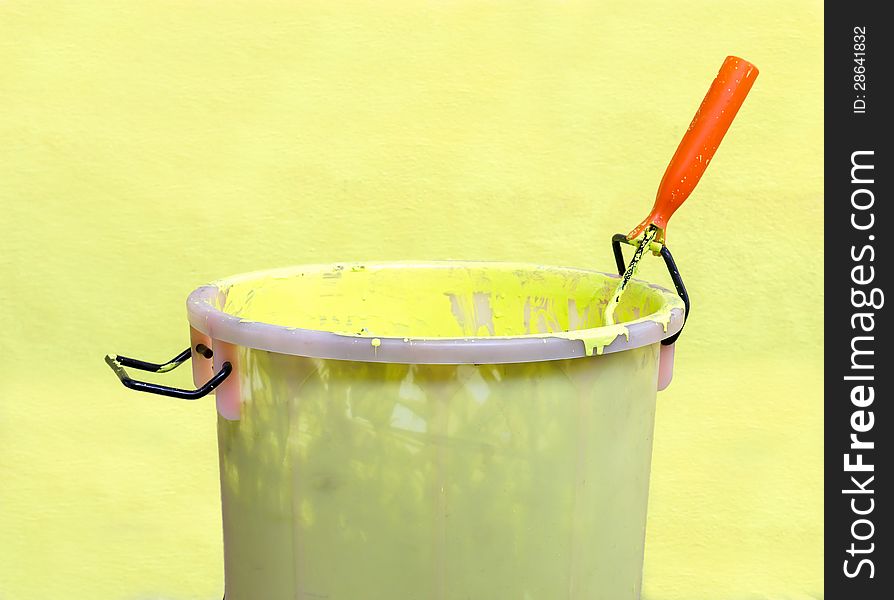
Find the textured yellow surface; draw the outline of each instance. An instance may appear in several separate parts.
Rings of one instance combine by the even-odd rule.
[[[5,2],[0,6],[0,599],[216,599],[222,595],[222,567],[214,415],[211,401],[183,402],[125,392],[101,360],[105,351],[165,360],[187,345],[184,298],[197,285],[232,273],[297,263],[406,259],[492,259],[612,269],[609,236],[632,227],[647,213],[666,163],[725,55],[738,54],[756,63],[762,74],[696,192],[674,218],[669,239],[693,298],[693,317],[678,345],[675,382],[659,395],[643,595],[649,600],[800,599],[822,596],[822,64],[821,2],[408,2]],[[732,234],[722,255],[707,255],[707,244],[722,230]],[[649,260],[639,275],[666,282],[660,261]],[[188,372],[174,372],[164,380],[188,386]]]

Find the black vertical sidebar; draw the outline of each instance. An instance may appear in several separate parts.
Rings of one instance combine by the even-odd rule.
[[[894,295],[890,285],[894,271],[894,238],[887,238],[894,225],[890,210],[892,169],[890,113],[893,109],[889,78],[894,77],[892,43],[894,23],[880,14],[887,3],[856,2],[825,3],[825,201],[825,550],[825,599],[868,600],[894,598],[894,566],[890,559],[892,497],[890,491],[894,478],[892,466],[894,381],[891,328]]]

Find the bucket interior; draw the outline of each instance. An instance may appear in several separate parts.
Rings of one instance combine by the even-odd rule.
[[[349,335],[422,338],[456,338],[506,336],[554,333],[596,328],[604,325],[603,314],[606,305],[619,280],[616,276],[585,270],[506,263],[435,263],[416,264],[391,263],[383,265],[334,265],[301,267],[246,275],[220,283],[215,307],[240,320]],[[632,280],[615,314],[617,324],[648,317],[666,305],[666,295],[663,290]]]

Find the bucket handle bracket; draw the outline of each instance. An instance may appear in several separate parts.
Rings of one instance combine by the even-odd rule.
[[[159,373],[167,373],[178,367],[191,358],[193,348],[188,348],[172,359],[164,363],[154,363],[118,355],[106,355],[105,361],[118,377],[122,384],[129,389],[182,399],[193,400],[204,397],[220,385],[232,373],[232,366],[229,361],[223,363],[219,372],[213,375],[208,382],[194,390],[176,388],[152,383],[131,378],[124,367],[128,367],[144,371]],[[206,359],[210,359],[213,354],[210,348],[202,344],[198,344],[195,348],[196,353]]]
[[[684,325],[689,316],[691,306],[689,296],[672,255],[666,245],[662,244],[659,252],[664,261],[674,285],[677,293],[684,303]],[[617,268],[620,275],[623,275],[626,269],[623,253],[621,247],[621,242],[633,246],[637,245],[635,240],[628,239],[626,235],[618,233],[612,237],[612,247]],[[661,341],[662,345],[669,346],[676,342],[682,331],[682,326],[679,332]]]

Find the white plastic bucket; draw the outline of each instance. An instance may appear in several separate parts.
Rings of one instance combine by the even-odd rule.
[[[213,350],[212,360],[194,357],[194,376],[199,386],[228,362],[233,373],[217,388],[218,420],[227,600],[379,600],[410,599],[467,600],[636,599],[640,591],[653,427],[660,358],[664,352],[663,385],[669,381],[672,347],[659,344],[683,326],[683,303],[673,292],[638,281],[632,282],[616,315],[619,325],[602,327],[602,311],[618,277],[593,271],[522,264],[446,262],[311,266],[241,275],[196,289],[187,302],[193,349],[202,344]]]

